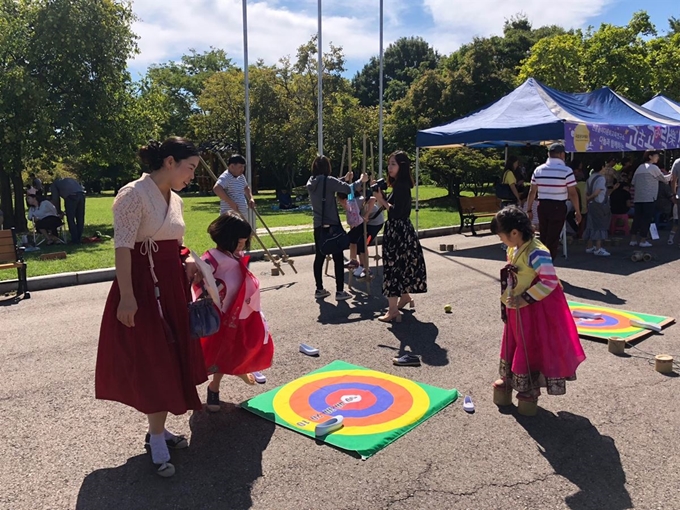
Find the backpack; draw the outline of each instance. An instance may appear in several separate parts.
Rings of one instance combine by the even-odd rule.
[[[502,178],[496,181],[495,186],[495,191],[496,197],[502,200],[507,201],[516,201],[516,197],[512,191],[511,186],[508,184],[503,183],[505,175],[510,170],[506,170],[503,174]]]

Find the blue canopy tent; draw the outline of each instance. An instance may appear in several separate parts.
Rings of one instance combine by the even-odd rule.
[[[479,147],[505,147],[563,140],[568,152],[604,152],[675,148],[680,146],[680,121],[656,113],[636,105],[607,88],[586,94],[575,94],[558,91],[531,78],[516,89],[499,100],[463,118],[445,125],[418,131],[416,139],[416,185],[419,180],[419,152],[421,148],[447,148],[460,146]],[[416,187],[416,229],[418,226],[418,192]]]
[[[643,105],[641,105],[645,108],[652,111],[680,121],[680,104],[663,95],[659,94]]]

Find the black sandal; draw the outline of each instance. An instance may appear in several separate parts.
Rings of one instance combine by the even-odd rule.
[[[187,448],[189,446],[186,437],[182,435],[178,435],[166,440],[166,444],[169,449],[176,450]],[[147,452],[150,453],[150,435],[148,432],[145,437],[145,443],[144,447]]]

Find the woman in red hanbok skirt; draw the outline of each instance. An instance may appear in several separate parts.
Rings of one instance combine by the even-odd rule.
[[[179,415],[190,409],[198,410],[202,408],[195,386],[207,380],[200,343],[190,337],[188,305],[190,299],[189,277],[196,273],[195,263],[186,259],[186,272],[181,251],[184,228],[182,199],[172,190],[180,190],[190,183],[199,160],[197,148],[190,142],[179,138],[169,138],[162,145],[152,141],[138,153],[152,171],[120,189],[113,204],[116,276],[106,303],[101,326],[95,380],[96,398],[121,402],[147,415],[149,426],[145,444],[159,475],[166,477],[174,475],[174,467],[170,462],[169,448],[183,448],[188,446],[187,440],[166,430],[165,423],[168,412]]]
[[[501,273],[502,299],[502,314],[505,325],[501,349],[500,372],[501,378],[494,383],[495,388],[513,389],[518,392],[517,399],[536,403],[540,393],[540,388],[545,387],[549,395],[560,395],[566,393],[566,381],[575,379],[576,369],[585,358],[576,327],[547,248],[535,238],[530,219],[525,212],[515,206],[509,206],[498,212],[492,221],[491,228],[508,247],[507,254],[508,263]]]

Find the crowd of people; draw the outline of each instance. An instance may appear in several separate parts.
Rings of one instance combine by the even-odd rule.
[[[514,204],[522,207],[535,222],[541,238],[553,258],[558,255],[560,239],[566,222],[567,232],[586,241],[586,253],[606,257],[610,255],[602,243],[615,234],[630,236],[630,247],[652,248],[651,238],[658,238],[658,228],[670,226],[668,245],[674,244],[678,225],[678,185],[680,178],[680,158],[674,161],[670,171],[666,170],[659,151],[653,150],[646,151],[639,166],[635,166],[629,157],[621,158],[619,170],[617,158],[596,158],[586,166],[580,159],[572,159],[567,166],[565,147],[557,142],[549,147],[549,156],[546,163],[537,167],[529,179],[525,175],[519,159],[515,156],[508,157],[500,182],[508,187],[504,194],[497,193],[503,207]]]

